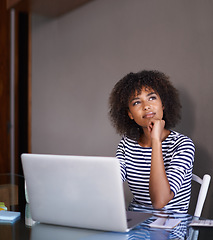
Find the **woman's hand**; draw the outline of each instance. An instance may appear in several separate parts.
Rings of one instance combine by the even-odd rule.
[[[150,133],[151,139],[153,140],[157,140],[161,142],[163,141],[163,134],[165,125],[165,121],[160,119],[156,119],[152,118],[149,123],[148,126],[148,130]]]

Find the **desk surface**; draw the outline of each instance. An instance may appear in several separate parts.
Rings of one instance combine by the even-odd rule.
[[[171,230],[166,230],[150,228],[147,224],[142,224],[138,227],[128,233],[118,233],[99,231],[66,227],[35,223],[35,224],[31,226],[27,226],[26,223],[29,224],[29,218],[26,222],[23,214],[21,218],[13,224],[0,224],[0,239],[3,240],[69,240],[73,239],[90,240],[104,240],[108,239],[113,240],[144,239],[160,240],[167,239],[177,239],[204,240],[213,238],[213,228],[200,228],[199,230],[187,227],[187,226],[183,220],[178,226]]]
[[[66,240],[70,239],[93,240],[104,240],[108,239],[113,240],[142,239],[154,239],[158,240],[165,239],[181,239],[200,240],[213,239],[213,228],[203,228],[195,229],[187,226],[193,217],[189,215],[175,215],[176,218],[180,218],[181,223],[173,229],[169,230],[164,230],[151,228],[147,225],[151,222],[148,219],[147,221],[128,233],[118,233],[99,231],[66,227],[35,223],[31,220],[29,206],[27,203],[25,206],[24,195],[24,181],[23,177],[19,176],[14,178],[5,177],[3,178],[0,174],[0,189],[6,186],[8,187],[9,182],[15,185],[19,186],[18,193],[17,197],[17,188],[9,186],[10,193],[3,196],[0,191],[0,200],[7,195],[7,198],[13,198],[8,200],[12,205],[10,206],[10,210],[21,211],[21,218],[12,224],[0,224],[0,240]]]

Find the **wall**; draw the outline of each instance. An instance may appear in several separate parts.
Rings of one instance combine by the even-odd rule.
[[[116,134],[108,119],[108,96],[115,83],[127,73],[147,69],[155,69],[160,70],[168,74],[175,86],[179,89],[183,106],[183,114],[182,123],[178,126],[177,130],[191,137],[196,145],[196,154],[194,172],[201,176],[207,172],[213,176],[213,151],[211,138],[213,134],[212,121],[213,113],[211,104],[213,100],[212,90],[213,86],[212,80],[213,72],[212,64],[213,60],[213,17],[212,13],[213,1],[186,0],[151,0],[147,1],[143,0],[95,0],[61,17],[52,19],[36,15],[32,15],[32,152],[39,153],[97,155],[105,155],[114,156],[120,136]],[[213,209],[209,207],[213,197],[213,182],[205,206],[203,216],[213,218]]]

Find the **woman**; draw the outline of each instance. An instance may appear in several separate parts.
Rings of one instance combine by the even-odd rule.
[[[116,157],[120,160],[121,174],[123,181],[127,180],[134,197],[129,209],[139,208],[144,205],[151,208],[170,210],[177,212],[186,213],[189,205],[191,190],[191,182],[195,148],[191,139],[170,129],[177,124],[180,119],[180,115],[181,105],[179,99],[178,93],[165,74],[158,71],[147,71],[146,70],[136,73],[130,73],[123,78],[116,84],[111,93],[109,101],[110,110],[109,114],[112,122],[118,133],[123,136],[118,146]]]

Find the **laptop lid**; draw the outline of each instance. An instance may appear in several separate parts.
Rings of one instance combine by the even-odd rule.
[[[34,154],[23,154],[21,156],[28,194],[32,219],[39,222],[68,226],[101,230],[125,232],[134,226],[129,227],[127,223],[136,225],[151,216],[151,214],[143,213],[136,223],[133,216],[127,220],[123,189],[123,184],[120,176],[119,161],[114,157],[80,156],[56,155]]]

